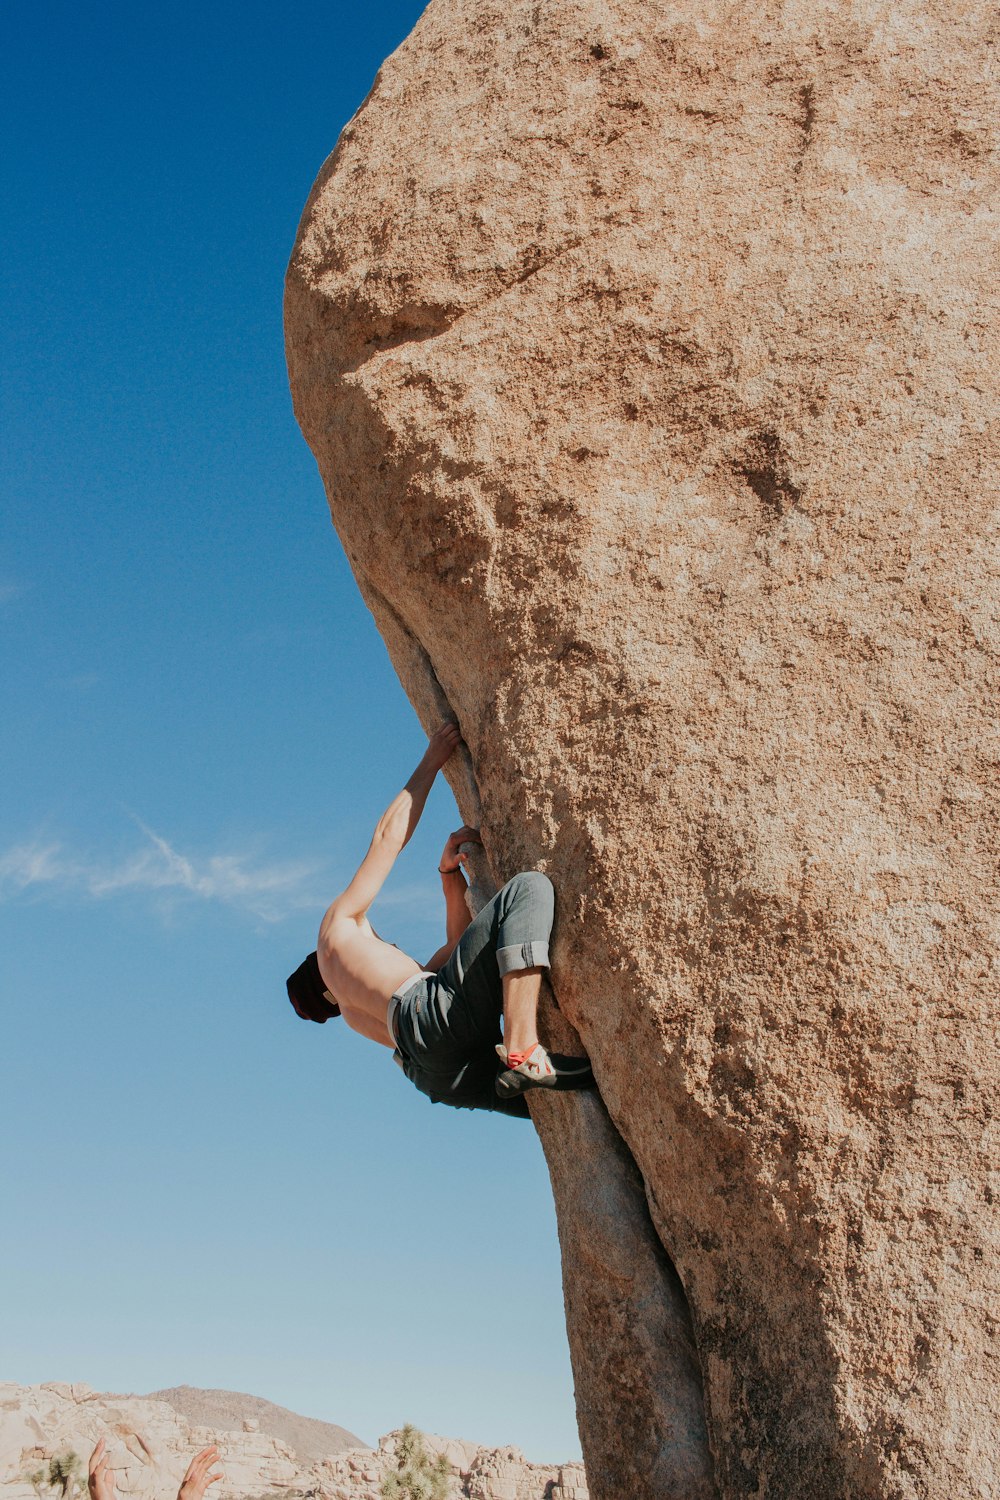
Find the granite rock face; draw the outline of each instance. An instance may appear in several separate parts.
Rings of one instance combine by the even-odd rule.
[[[396,1433],[386,1435],[376,1451],[359,1444],[344,1447],[345,1429],[296,1415],[265,1401],[230,1392],[181,1387],[163,1394],[172,1399],[101,1394],[84,1384],[51,1383],[35,1388],[0,1382],[0,1497],[4,1500],[40,1500],[28,1476],[56,1456],[74,1452],[84,1466],[99,1437],[106,1439],[118,1495],[130,1500],[172,1500],[193,1453],[210,1442],[218,1444],[224,1478],[208,1492],[222,1500],[277,1500],[381,1500],[383,1479],[395,1468]],[[446,1453],[451,1469],[451,1500],[589,1500],[583,1466],[529,1464],[517,1448],[487,1449],[472,1443],[427,1436],[429,1451]],[[270,1422],[298,1443],[300,1452],[269,1429]],[[53,1500],[53,1491],[42,1488],[42,1500]],[[201,1419],[209,1411],[217,1414],[209,1423]]]
[[[287,350],[296,412],[321,468],[338,532],[405,686],[427,723],[450,709],[471,752],[453,782],[466,818],[481,819],[496,881],[526,866],[547,869],[559,893],[553,991],[593,1058],[605,1106],[639,1173],[651,1220],[689,1302],[718,1493],[727,1496],[961,1498],[1000,1494],[998,1476],[996,1030],[998,977],[996,656],[1000,629],[997,457],[997,33],[994,7],[946,0],[626,3],[433,0],[340,138],[306,206],[286,285]],[[600,1500],[665,1494],[635,1480],[625,1448],[581,1411],[584,1452]],[[620,1182],[619,1163],[549,1151],[564,1248],[587,1183]],[[577,1378],[602,1335],[579,1284],[567,1304]],[[642,1344],[648,1309],[629,1297],[634,1381],[661,1379]],[[552,1099],[535,1110],[547,1143],[574,1106]],[[627,1383],[608,1367],[604,1395],[624,1417]]]

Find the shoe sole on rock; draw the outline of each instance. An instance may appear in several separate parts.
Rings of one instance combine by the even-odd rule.
[[[550,1053],[549,1057],[558,1078],[568,1080],[586,1077],[592,1077],[593,1071],[590,1059],[583,1056],[573,1056],[555,1053]]]
[[[558,1080],[558,1074],[554,1073],[538,1078],[532,1078],[511,1069],[504,1069],[498,1073],[495,1083],[495,1093],[502,1098],[510,1098],[532,1089],[554,1087]]]

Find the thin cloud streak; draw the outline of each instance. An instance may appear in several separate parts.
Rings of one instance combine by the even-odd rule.
[[[263,921],[278,921],[295,911],[316,905],[317,865],[303,862],[256,864],[243,854],[225,853],[194,859],[179,852],[164,838],[140,823],[148,844],[113,864],[73,854],[59,840],[35,840],[16,845],[0,855],[0,901],[25,893],[82,894],[98,900],[132,892],[171,894],[242,908]]]
[[[78,896],[98,900],[145,893],[226,905],[244,911],[265,922],[277,922],[304,910],[313,910],[318,916],[336,893],[337,883],[314,862],[256,863],[246,854],[225,853],[193,858],[182,853],[131,813],[147,843],[113,863],[73,853],[61,840],[37,838],[12,846],[0,854],[0,903],[22,895]],[[417,881],[381,893],[376,908],[412,920],[433,920],[439,915],[440,893],[436,884]]]

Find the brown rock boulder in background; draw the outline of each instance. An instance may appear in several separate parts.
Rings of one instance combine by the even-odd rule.
[[[537,864],[553,875],[559,898],[553,989],[593,1057],[604,1101],[639,1170],[656,1229],[690,1301],[718,1489],[724,1496],[955,1497],[996,1495],[997,1370],[996,1102],[998,649],[995,9],[940,0],[724,5],[433,0],[324,165],[305,212],[287,280],[288,356],[297,414],[321,467],[339,534],[405,686],[427,721],[450,706],[471,750],[459,801],[482,824],[496,879]],[[566,1245],[582,1184],[619,1168],[553,1148],[561,1099],[538,1105]],[[597,1500],[662,1496],[598,1430],[583,1417],[581,1438]],[[570,1295],[570,1340],[578,1379],[599,1331]],[[662,1381],[642,1344],[645,1311],[630,1299],[637,1376]],[[624,1389],[606,1369],[607,1401]]]

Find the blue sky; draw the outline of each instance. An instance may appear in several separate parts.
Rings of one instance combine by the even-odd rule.
[[[0,508],[0,770],[7,793],[0,805],[0,1162],[6,1223],[0,1241],[0,1379],[83,1379],[100,1388],[141,1391],[182,1382],[247,1390],[350,1428],[369,1440],[403,1422],[488,1443],[516,1442],[536,1460],[578,1455],[555,1225],[542,1151],[529,1125],[429,1106],[379,1049],[335,1025],[308,1028],[291,1015],[282,981],[314,942],[320,912],[363,854],[374,820],[417,761],[424,741],[332,532],[317,470],[292,418],[282,349],[281,281],[311,180],[387,56],[416,22],[419,5],[42,4],[9,14],[0,88],[4,120],[2,504]],[[378,927],[423,959],[439,942],[438,856],[458,814],[443,782],[374,913]]]

